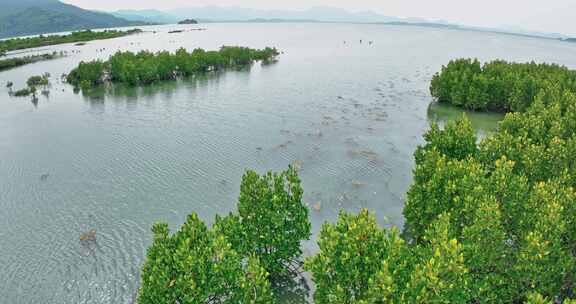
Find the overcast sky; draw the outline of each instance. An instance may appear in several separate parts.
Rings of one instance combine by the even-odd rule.
[[[193,0],[63,0],[67,2],[85,8],[111,11],[119,9],[171,9],[181,7],[211,5],[232,6],[265,9],[281,9],[300,10],[315,6],[329,6],[343,8],[351,10],[372,10],[388,16],[417,17],[432,19],[441,19],[462,24],[495,27],[510,26],[533,30],[548,32],[556,32],[574,35],[576,31],[576,0],[356,0],[352,1],[348,0]]]

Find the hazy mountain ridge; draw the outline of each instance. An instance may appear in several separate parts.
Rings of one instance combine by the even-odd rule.
[[[352,12],[342,9],[330,7],[315,7],[305,10],[300,11],[284,10],[264,10],[236,7],[205,6],[201,7],[193,7],[181,8],[167,11],[151,10],[121,10],[112,13],[113,15],[127,19],[151,22],[168,23],[173,23],[186,18],[192,18],[209,22],[234,21],[270,20],[285,21],[303,21],[301,20],[324,22],[425,22],[426,20],[418,18],[402,18],[386,16],[370,11]]]
[[[131,21],[138,21],[152,23],[158,23],[165,24],[176,23],[181,20],[181,18],[162,11],[150,9],[144,10],[120,10],[112,12],[110,14],[119,18]]]
[[[106,13],[90,11],[71,5],[63,3],[57,0],[0,0],[0,38],[17,36],[86,29],[114,27],[134,25],[139,23],[119,18]]]
[[[372,11],[366,11],[352,12],[342,9],[331,7],[315,7],[305,10],[264,10],[236,7],[208,6],[200,7],[186,7],[166,11],[154,10],[125,10],[113,12],[115,16],[127,19],[159,23],[174,23],[187,18],[193,18],[202,22],[342,22],[365,23],[378,23],[398,25],[407,25],[448,28],[452,29],[481,31],[526,36],[565,40],[568,36],[555,33],[544,33],[520,29],[500,28],[487,28],[457,24],[444,21],[434,21],[421,18],[403,18],[383,15]]]
[[[463,30],[483,31],[534,37],[557,39],[568,41],[569,36],[553,33],[546,33],[506,28],[486,28],[462,25],[441,21],[433,21],[420,18],[404,18],[388,16],[372,11],[365,11],[351,12],[344,9],[329,7],[314,7],[304,10],[268,10],[234,7],[209,6],[197,7],[188,7],[165,11],[151,9],[141,10],[121,10],[110,13],[90,11],[55,0],[0,0],[0,38],[14,36],[97,28],[104,28],[125,26],[149,23],[171,24],[190,18],[203,22],[341,22],[364,23],[377,23],[401,25],[411,25],[433,27],[442,27]]]

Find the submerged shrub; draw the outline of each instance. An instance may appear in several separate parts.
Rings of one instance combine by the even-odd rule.
[[[37,76],[33,76],[28,79],[26,83],[27,83],[28,87],[33,88],[31,87],[46,86],[49,84],[49,74],[43,74],[45,75]]]
[[[22,97],[31,95],[33,93],[32,89],[28,88],[25,88],[18,90],[13,93],[14,96],[18,97]]]

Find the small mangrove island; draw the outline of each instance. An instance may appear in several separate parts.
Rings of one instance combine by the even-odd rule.
[[[198,21],[194,19],[187,19],[183,20],[177,23],[182,25],[185,24],[198,24]]]
[[[82,42],[115,38],[134,34],[143,32],[139,29],[133,29],[131,30],[123,31],[115,30],[95,31],[89,30],[73,32],[65,35],[47,35],[49,36],[40,35],[35,37],[23,38],[15,38],[0,41],[0,55],[10,51],[47,46],[60,44]]]
[[[489,62],[482,65],[477,59],[458,59],[449,62],[440,72],[434,75],[430,87],[431,95],[436,98],[438,102],[448,103],[471,110],[500,112],[523,111],[529,107],[536,96],[542,89],[549,85],[553,85],[565,90],[576,92],[576,71],[554,64],[520,63],[512,63],[501,60]]]
[[[165,51],[156,53],[145,51],[134,53],[129,51],[116,53],[105,62],[97,60],[88,62],[82,62],[66,76],[67,82],[77,87],[84,89],[100,85],[106,82],[121,83],[132,85],[144,85],[163,80],[175,80],[179,77],[184,77],[202,73],[230,68],[237,68],[251,65],[255,61],[272,61],[280,54],[275,48],[253,49],[244,47],[224,46],[217,51],[206,51],[202,49],[196,49],[190,52],[182,48],[173,53]]]
[[[20,66],[41,61],[50,60],[63,57],[65,53],[59,52],[53,52],[53,53],[37,55],[26,56],[22,57],[5,59],[0,60],[0,71],[2,71]]]

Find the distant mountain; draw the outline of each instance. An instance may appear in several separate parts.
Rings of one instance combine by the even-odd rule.
[[[415,18],[400,18],[381,15],[370,11],[356,12],[352,12],[342,9],[330,7],[314,7],[303,11],[281,10],[263,10],[235,7],[207,6],[200,7],[190,7],[180,8],[164,12],[156,10],[124,10],[113,12],[113,15],[129,20],[162,23],[177,23],[179,20],[191,18],[205,22],[228,22],[232,21],[241,22],[278,22],[301,21],[334,22],[424,22],[427,20]]]
[[[196,7],[182,8],[170,11],[167,13],[183,18],[191,17],[203,20],[222,21],[243,21],[259,19],[272,20],[276,19],[285,21],[296,20],[313,20],[323,22],[391,22],[395,21],[416,22],[421,22],[425,20],[421,19],[407,19],[382,15],[370,11],[352,12],[343,9],[331,7],[313,7],[309,9],[300,11],[284,10],[263,10],[233,7],[205,6],[203,7]]]
[[[478,27],[456,24],[441,20],[430,20],[419,18],[404,18],[387,16],[371,11],[352,12],[342,9],[331,7],[313,7],[309,9],[300,11],[288,10],[264,10],[236,7],[207,6],[199,7],[185,7],[167,11],[149,10],[126,10],[114,12],[114,15],[126,19],[157,23],[176,23],[181,20],[192,18],[201,22],[336,22],[373,23],[418,26],[489,32],[523,36],[565,40],[567,36],[560,34],[529,31],[518,28],[507,27],[495,28]]]
[[[502,28],[477,27],[444,22],[431,22],[387,22],[383,24],[394,25],[417,26],[425,27],[442,28],[447,29],[482,32],[493,33],[508,35],[537,38],[558,40],[567,41],[572,40],[565,35],[556,33],[548,33],[531,31],[521,30],[514,30]]]
[[[163,24],[169,24],[176,23],[183,18],[172,15],[168,13],[156,10],[148,9],[150,10],[121,10],[110,13],[117,17],[132,21],[137,21],[150,23]],[[193,18],[193,16],[190,17]]]
[[[549,38],[554,39],[562,39],[567,38],[567,35],[559,33],[552,33],[537,31],[532,31],[524,29],[520,27],[514,26],[503,26],[495,29],[493,29],[501,32],[514,33],[529,36],[540,36]]]
[[[87,29],[117,27],[135,25],[139,23],[119,18],[106,13],[96,12],[87,10],[55,0],[0,0],[0,38],[15,36],[27,35]]]

